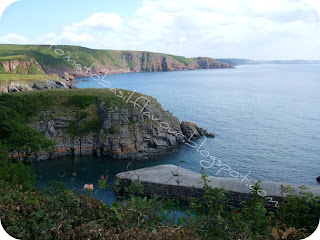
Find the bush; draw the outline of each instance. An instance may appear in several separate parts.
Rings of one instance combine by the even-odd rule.
[[[88,134],[93,133],[99,132],[100,128],[100,120],[98,119],[91,119],[86,121],[80,120],[74,121],[70,121],[67,123],[67,127],[66,129],[68,134],[72,136],[73,137],[82,137],[88,135]]]
[[[108,130],[111,134],[115,134],[119,133],[119,130],[114,126],[112,126],[108,128]]]
[[[67,104],[77,107],[82,108],[80,109],[85,109],[96,101],[97,98],[95,96],[85,95],[76,95],[72,96],[68,99]]]

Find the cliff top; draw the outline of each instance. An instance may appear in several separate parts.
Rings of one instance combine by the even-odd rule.
[[[79,46],[59,45],[55,46],[45,45],[20,45],[0,44],[0,62],[11,61],[32,61],[35,66],[28,68],[28,71],[34,72],[55,73],[62,77],[63,72],[67,72],[73,75],[84,75],[85,67],[90,68],[94,73],[103,74],[124,73],[129,72],[152,71],[163,71],[184,70],[199,69],[226,68],[233,67],[225,63],[221,63],[212,58],[205,57],[189,58],[167,54],[142,51],[114,50],[91,49]],[[10,68],[4,68],[0,63],[0,73],[11,72]],[[14,69],[14,73],[21,73],[22,69]],[[16,64],[20,66],[24,64]]]
[[[55,75],[37,74],[0,74],[0,84],[3,83],[7,83],[12,81],[16,82],[35,81],[42,81],[50,79],[57,80],[59,80],[59,77]]]
[[[28,91],[16,92],[9,95],[0,95],[0,106],[6,106],[14,104],[14,107],[18,105],[19,109],[28,112],[25,117],[29,118],[42,111],[50,110],[61,114],[69,116],[84,110],[90,110],[91,107],[103,102],[106,109],[112,107],[116,107],[120,109],[125,109],[142,108],[147,103],[147,99],[149,99],[149,106],[155,109],[159,109],[163,111],[161,106],[154,98],[138,93],[120,89],[92,89],[57,89],[38,91]]]

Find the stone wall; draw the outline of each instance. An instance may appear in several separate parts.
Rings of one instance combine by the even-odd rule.
[[[204,193],[204,183],[201,177],[201,175],[174,165],[161,165],[153,167],[145,168],[127,172],[117,174],[116,177],[120,179],[120,193],[123,194],[123,187],[129,186],[132,181],[140,179],[144,187],[144,194],[148,196],[157,195],[161,197],[166,197],[172,199],[177,199],[182,201],[186,201],[191,197],[200,198]],[[214,188],[220,188],[224,187],[230,205],[240,206],[241,201],[245,201],[251,198],[249,194],[253,185],[252,180],[248,179],[213,177],[209,177],[208,185]],[[277,207],[277,202],[281,200],[286,194],[281,192],[281,184],[274,182],[260,182],[259,184],[262,190],[258,194],[265,198],[264,201],[266,208],[273,210]],[[320,195],[320,190],[319,186],[306,186],[310,189],[306,190],[316,195]],[[300,192],[299,185],[291,184],[290,185],[297,195]],[[285,187],[290,184],[284,184]]]

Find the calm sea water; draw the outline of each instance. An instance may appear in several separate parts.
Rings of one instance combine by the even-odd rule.
[[[110,177],[110,186],[116,173],[137,168],[167,163],[178,165],[196,172],[201,170],[200,160],[207,160],[200,154],[200,150],[205,150],[221,162],[223,169],[216,165],[206,170],[206,174],[227,177],[241,175],[251,179],[303,184],[317,184],[315,178],[320,175],[320,65],[255,65],[239,66],[234,69],[201,70],[191,71],[122,74],[107,76],[103,79],[110,83],[112,88],[121,88],[139,92],[155,97],[162,105],[164,109],[171,112],[181,120],[192,121],[216,135],[216,139],[209,139],[203,138],[197,141],[198,146],[202,145],[199,150],[186,145],[182,145],[178,151],[169,155],[146,161],[133,162],[128,166],[129,162],[95,157],[82,157],[77,164],[76,186],[80,188],[86,183],[96,183],[98,178],[108,170]],[[32,164],[39,177],[39,185],[45,185],[51,180],[58,180],[69,184],[73,167],[73,159],[69,157]],[[78,79],[77,88],[103,88],[98,82],[88,78]],[[99,197],[111,202],[114,195],[110,187],[105,193],[99,193]]]

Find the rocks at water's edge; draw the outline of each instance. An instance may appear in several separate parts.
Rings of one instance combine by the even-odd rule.
[[[196,124],[188,122],[181,122],[169,112],[162,109],[157,102],[150,102],[146,107],[145,111],[152,113],[154,119],[160,119],[156,121],[141,113],[139,108],[130,108],[108,107],[106,102],[102,101],[96,105],[95,110],[100,122],[100,128],[99,132],[91,133],[83,137],[73,138],[68,135],[67,130],[68,123],[75,118],[67,114],[58,114],[53,111],[43,111],[38,114],[38,120],[30,126],[45,135],[46,137],[55,141],[56,145],[55,151],[51,154],[43,153],[37,156],[37,160],[60,157],[66,155],[89,155],[94,154],[98,156],[108,156],[114,159],[149,159],[170,152],[189,139],[194,139],[209,135],[206,130],[199,128]]]
[[[320,183],[320,176],[316,179],[318,183],[319,181]]]
[[[184,121],[182,122],[181,123],[181,129],[184,135],[185,135],[187,139],[192,140],[196,139],[200,137],[205,136],[212,138],[216,137],[212,133],[208,133],[205,129],[201,128],[198,127],[197,124],[190,122]]]

